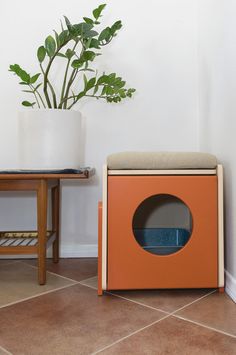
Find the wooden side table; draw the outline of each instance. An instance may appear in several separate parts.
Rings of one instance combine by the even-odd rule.
[[[38,172],[36,173],[19,171],[15,172],[0,172],[0,191],[35,191],[37,195],[37,231],[4,231],[0,232],[0,255],[21,254],[37,254],[38,258],[38,281],[40,285],[44,285],[46,281],[46,250],[51,244],[53,247],[53,260],[56,264],[59,260],[59,236],[60,214],[60,180],[65,179],[87,179],[94,175],[94,169],[88,168],[84,168],[72,173],[58,172],[42,173]],[[52,206],[52,227],[50,231],[47,230],[47,217],[48,195],[48,190],[51,190]]]

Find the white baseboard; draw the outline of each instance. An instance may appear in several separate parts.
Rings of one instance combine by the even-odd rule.
[[[225,270],[225,279],[226,277],[225,284],[226,284],[225,291],[232,299],[236,304],[236,280],[229,272]]]
[[[76,245],[78,246],[70,245],[63,245],[62,243],[60,253],[60,257],[64,258],[68,258],[93,257],[97,257],[98,255],[98,248],[97,244],[91,244],[85,245],[87,244]],[[1,255],[0,259],[25,259],[36,258],[36,255]],[[51,257],[52,253],[51,248],[49,248],[47,252],[47,257]]]

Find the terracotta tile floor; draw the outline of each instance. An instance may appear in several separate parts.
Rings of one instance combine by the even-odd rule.
[[[48,264],[47,286],[37,286],[37,268],[34,260],[0,260],[0,354],[47,355],[114,354],[120,355],[133,354],[207,355],[211,354],[236,355],[236,306],[227,295],[210,290],[163,290],[110,292],[99,298],[96,293],[96,258],[89,259],[61,259],[59,265],[54,265],[49,259]]]

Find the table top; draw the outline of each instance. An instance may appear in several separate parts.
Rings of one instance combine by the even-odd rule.
[[[94,175],[95,173],[95,169],[93,168],[85,167],[87,168],[73,169],[48,170],[0,170],[0,180],[20,180],[51,179],[87,179]]]

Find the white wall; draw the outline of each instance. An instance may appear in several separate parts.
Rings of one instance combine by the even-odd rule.
[[[129,150],[198,150],[197,97],[197,66],[196,5],[195,0],[155,0],[119,1],[113,0],[108,3],[103,19],[105,25],[122,18],[124,27],[109,48],[105,48],[103,56],[99,58],[99,69],[105,69],[109,72],[115,71],[123,76],[129,85],[138,89],[134,98],[119,105],[109,105],[103,102],[85,101],[79,107],[86,119],[86,129],[85,164],[95,167],[97,171],[96,177],[89,182],[64,182],[62,190],[62,256],[75,256],[96,253],[97,233],[97,202],[101,197],[101,167],[108,154],[118,151]],[[59,27],[59,21],[65,13],[75,23],[88,14],[101,2],[96,1],[76,0],[65,2],[55,0],[35,2],[28,0],[14,1],[0,1],[1,26],[0,107],[1,128],[0,133],[0,147],[1,153],[0,168],[10,168],[17,167],[17,148],[16,144],[17,132],[17,113],[22,97],[16,78],[7,71],[9,64],[18,63],[32,72],[37,71],[36,50],[50,32]],[[0,228],[34,228],[36,215],[32,208],[36,201],[32,196],[28,198],[11,193],[11,198],[1,193],[0,206]]]
[[[235,21],[236,3],[234,0],[201,0],[199,3],[199,69],[200,79],[199,83],[200,121],[200,149],[206,151],[216,154],[224,166],[225,170],[225,206],[226,258],[226,275],[228,291],[236,301],[236,221],[235,215],[236,203],[236,191],[235,187],[236,175],[236,141],[235,137],[236,127],[236,25]]]

